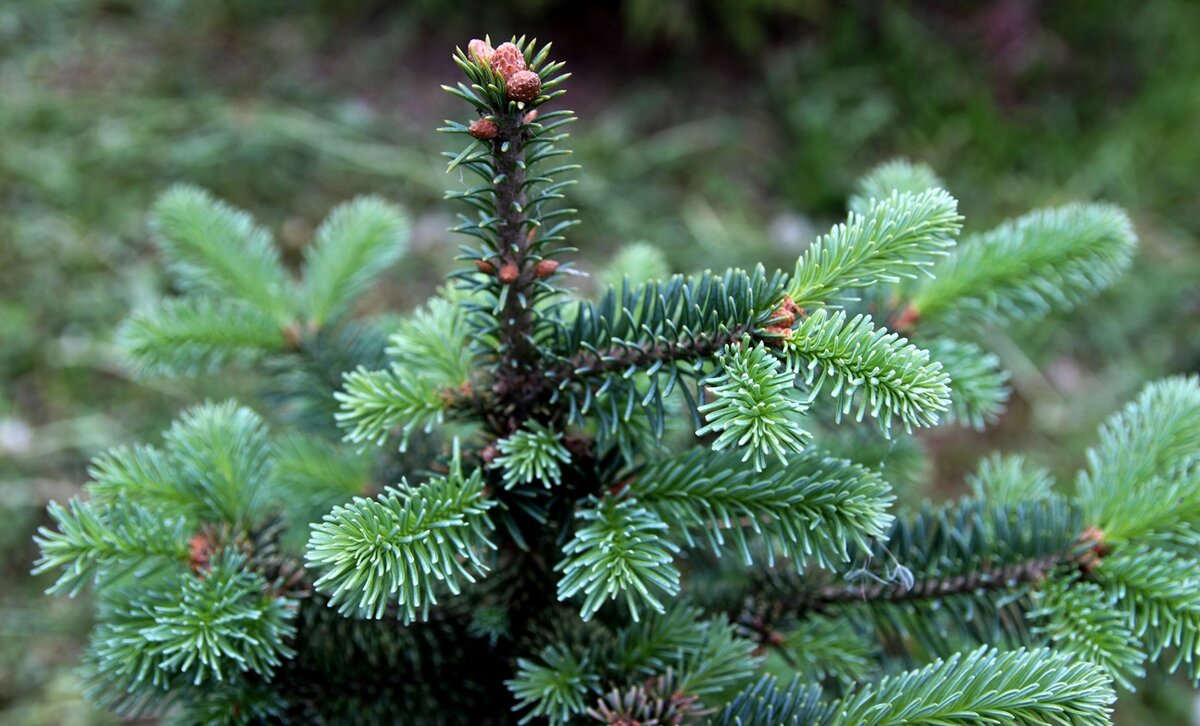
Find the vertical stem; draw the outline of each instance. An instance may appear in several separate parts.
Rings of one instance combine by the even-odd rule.
[[[502,117],[496,145],[498,150],[496,157],[497,172],[501,180],[497,185],[497,208],[500,218],[499,235],[502,247],[501,254],[502,263],[515,265],[519,277],[510,284],[505,303],[501,310],[500,331],[502,349],[501,360],[502,370],[511,371],[530,366],[536,358],[536,352],[530,340],[533,321],[526,294],[532,278],[532,270],[527,259],[529,240],[524,228],[526,220],[524,185],[525,178],[524,159],[526,141],[521,130],[523,112],[519,111]]]

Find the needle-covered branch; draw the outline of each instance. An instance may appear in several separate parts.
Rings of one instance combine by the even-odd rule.
[[[913,307],[922,322],[948,329],[958,324],[981,321],[996,324],[1035,319],[1055,310],[1067,310],[1109,286],[1128,266],[1136,240],[1129,217],[1117,207],[1101,204],[1074,204],[1032,212],[986,233],[966,238],[952,254],[931,268],[931,277],[921,283],[912,299]]]
[[[933,189],[917,192],[895,192],[883,199],[871,199],[863,213],[852,212],[847,220],[813,243],[797,263],[787,292],[797,306],[803,309],[857,299],[854,291],[917,276],[953,247],[960,224],[956,200],[943,190]]]
[[[868,547],[871,539],[884,535],[892,521],[887,511],[894,498],[888,485],[874,472],[849,462],[813,452],[792,458],[785,464],[775,464],[756,472],[733,454],[719,454],[698,450],[647,466],[626,487],[623,494],[640,502],[670,525],[670,535],[691,547],[704,542],[717,554],[732,548],[748,566],[753,562],[753,551],[766,550],[768,566],[774,566],[776,557],[788,558],[801,570],[810,562],[828,568],[847,560],[853,547]]]
[[[344,613],[380,619],[392,604],[398,605],[399,614],[407,621],[426,618],[442,587],[455,596],[463,590],[460,581],[471,583],[489,571],[483,555],[495,546],[488,537],[493,526],[487,512],[495,504],[486,497],[480,472],[466,478],[457,470],[448,477],[434,479],[418,487],[402,483],[375,499],[355,498],[351,503],[336,507],[313,527],[306,554],[307,565],[321,573],[313,587],[329,596],[329,605]]]

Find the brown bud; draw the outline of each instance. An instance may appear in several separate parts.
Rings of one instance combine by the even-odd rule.
[[[781,301],[779,307],[772,312],[772,322],[763,329],[767,336],[764,341],[770,346],[781,347],[784,341],[791,338],[793,332],[792,328],[798,317],[803,317],[804,311],[798,307],[790,296],[785,296]]]
[[[485,464],[489,464],[499,456],[499,452],[494,445],[489,444],[480,451],[480,458]]]
[[[492,46],[483,40],[477,39],[472,39],[468,46],[468,57],[482,67],[489,67],[495,51]]]
[[[554,273],[559,268],[559,262],[552,259],[543,259],[536,264],[534,270],[536,279],[542,279],[547,277]]]
[[[795,323],[796,317],[795,312],[786,305],[782,305],[771,314],[777,320],[772,327],[776,326],[789,328]]]
[[[494,265],[486,260],[477,259],[474,264],[479,271],[490,275],[495,274],[496,270]]]
[[[495,138],[498,133],[498,127],[496,123],[490,119],[486,118],[480,118],[473,122],[468,128],[468,132],[474,137],[478,139],[485,140]]]
[[[512,262],[506,262],[501,268],[499,272],[498,278],[502,284],[511,284],[517,281],[520,275],[518,266]]]
[[[1086,549],[1077,557],[1078,564],[1085,573],[1089,573],[1099,566],[1111,552],[1111,548],[1105,541],[1105,532],[1092,524],[1084,529],[1079,538],[1079,544]]]
[[[189,556],[189,563],[192,569],[197,572],[207,571],[210,567],[211,558],[213,551],[213,544],[208,534],[202,531],[197,533],[190,539],[188,544]]]
[[[523,124],[531,124],[537,119],[538,115],[538,111],[536,109],[530,111],[524,116],[523,120]]]
[[[892,328],[899,331],[907,331],[914,327],[920,320],[920,313],[916,306],[911,303],[892,319]]]
[[[516,73],[526,68],[524,56],[518,47],[511,43],[503,43],[494,50],[490,60],[490,67],[503,77],[506,81]]]
[[[284,327],[283,334],[287,345],[292,348],[298,348],[302,340],[303,334],[302,326],[297,322],[293,322]]]
[[[540,95],[541,87],[540,77],[536,73],[526,70],[519,70],[506,79],[507,83],[508,96],[513,100],[525,102],[530,102],[534,100]]]
[[[441,389],[438,393],[438,397],[446,407],[451,408],[463,405],[473,396],[473,385],[468,381],[457,387],[453,387]]]

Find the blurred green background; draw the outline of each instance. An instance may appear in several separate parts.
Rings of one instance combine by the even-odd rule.
[[[574,74],[567,99],[580,115],[572,145],[585,170],[571,197],[584,220],[573,236],[586,268],[595,268],[625,244],[647,241],[663,249],[674,267],[765,264],[789,267],[808,240],[844,215],[844,200],[855,178],[878,162],[900,155],[934,165],[959,199],[971,230],[1031,208],[1076,199],[1109,199],[1130,209],[1143,242],[1136,266],[1121,285],[1072,315],[986,340],[1015,374],[1015,399],[1001,425],[985,433],[945,431],[926,438],[935,460],[929,497],[961,492],[961,476],[987,447],[1023,451],[1069,481],[1099,419],[1153,376],[1200,369],[1200,3],[1188,0],[1129,3],[1112,0],[891,2],[880,0],[670,0],[471,2],[353,0],[10,0],[0,4],[0,644],[0,724],[107,723],[78,698],[72,666],[88,624],[88,603],[44,598],[28,573],[44,504],[79,492],[88,458],[108,446],[154,436],[175,410],[194,400],[239,390],[239,380],[134,383],[111,350],[113,327],[130,309],[168,292],[146,234],[145,209],[172,181],[201,184],[270,224],[295,261],[314,226],[335,203],[361,193],[379,193],[407,206],[415,222],[414,250],[367,304],[406,307],[423,298],[451,263],[457,242],[444,232],[455,211],[440,200],[449,179],[438,154],[451,144],[432,130],[460,106],[438,89],[456,78],[449,51],[476,35],[526,33],[551,41]],[[1119,723],[1188,723],[1194,708],[1191,691],[1160,675],[1122,701]]]

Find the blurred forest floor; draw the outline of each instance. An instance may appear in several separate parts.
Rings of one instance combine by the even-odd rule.
[[[271,225],[296,261],[314,226],[335,202],[372,192],[403,202],[416,221],[415,249],[368,304],[407,307],[424,298],[452,261],[457,243],[445,232],[454,210],[442,201],[446,139],[432,132],[455,106],[438,88],[456,77],[449,50],[476,35],[526,33],[552,41],[574,75],[566,102],[581,114],[571,143],[585,172],[569,197],[584,221],[572,236],[587,269],[628,243],[647,241],[663,249],[674,267],[766,264],[789,268],[804,245],[842,216],[853,179],[879,162],[899,155],[932,164],[959,198],[970,229],[981,230],[1009,215],[1074,199],[1105,199],[1128,207],[1143,241],[1136,266],[1121,285],[1072,315],[986,340],[1015,374],[1010,414],[988,433],[940,432],[926,438],[934,456],[934,489],[908,496],[955,494],[984,447],[1023,451],[1068,480],[1101,418],[1153,376],[1200,369],[1200,42],[1200,4],[1184,0],[1132,3],[1098,0],[891,3],[880,0],[622,0],[613,4],[542,0],[487,4],[364,0],[162,0],[20,0],[0,5],[0,578],[0,723],[106,723],[80,700],[71,667],[87,627],[87,603],[44,599],[28,572],[35,553],[30,540],[46,501],[77,494],[89,458],[105,447],[151,437],[188,401],[240,391],[239,380],[145,385],[131,381],[111,352],[112,329],[128,311],[166,292],[145,229],[145,209],[174,180],[200,184]],[[1121,723],[1188,721],[1191,694],[1153,676],[1140,693],[1122,702]]]

